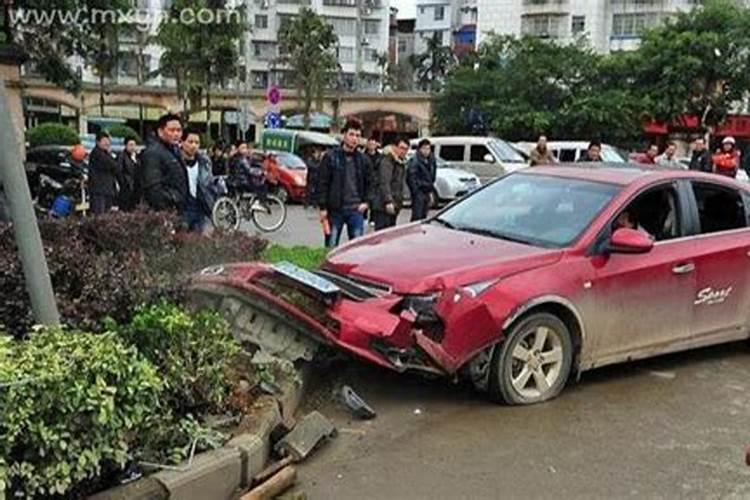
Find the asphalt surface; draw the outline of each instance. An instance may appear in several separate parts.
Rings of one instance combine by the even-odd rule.
[[[750,445],[750,351],[746,343],[736,343],[586,372],[580,382],[569,385],[555,401],[528,407],[507,407],[489,403],[468,386],[411,375],[399,375],[352,360],[321,368],[303,410],[318,409],[335,422],[340,434],[299,467],[300,479],[296,491],[304,491],[310,499],[352,499],[643,498],[750,498],[750,469],[744,463],[745,446]],[[306,212],[293,207],[287,227],[271,238],[283,244],[314,244],[320,235],[315,212]],[[344,383],[353,387],[379,414],[373,421],[355,421],[333,396]]]

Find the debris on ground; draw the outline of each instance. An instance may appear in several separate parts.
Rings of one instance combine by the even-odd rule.
[[[239,500],[271,500],[293,486],[296,481],[297,475],[296,469],[292,466],[287,466],[281,470],[264,482],[247,493],[241,496]]]
[[[297,462],[304,459],[322,442],[336,435],[336,429],[332,423],[319,412],[313,411],[307,415],[285,436],[276,444],[275,451],[281,456],[286,457],[291,456],[293,461]]]
[[[357,419],[368,420],[376,418],[376,413],[349,385],[344,385],[340,392],[340,400],[352,413]]]

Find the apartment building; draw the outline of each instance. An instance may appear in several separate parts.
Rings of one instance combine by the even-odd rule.
[[[479,42],[489,33],[536,36],[568,43],[580,37],[586,37],[593,48],[600,52],[631,50],[638,46],[640,32],[644,29],[655,25],[667,17],[681,11],[688,10],[700,4],[702,0],[478,0],[478,34]]]
[[[478,18],[478,0],[417,0],[415,30],[415,54],[423,53],[427,47],[427,41],[436,34],[443,46],[453,47],[459,55],[474,49],[476,38],[476,29]]]
[[[242,69],[248,76],[251,87],[261,89],[273,84],[292,87],[289,70],[276,62],[279,55],[278,34],[283,24],[294,18],[303,7],[309,7],[323,16],[332,27],[340,40],[336,50],[341,67],[341,88],[345,90],[378,90],[380,70],[378,66],[378,57],[387,53],[389,38],[389,0],[250,0],[237,5],[245,5],[251,30],[244,40],[238,40],[241,50]],[[172,4],[172,0],[137,0],[134,4],[146,14],[137,17],[151,22],[144,25],[123,30],[120,41],[121,48],[115,80],[121,84],[135,84],[140,81],[145,85],[169,86],[175,83],[162,76],[152,76],[158,69],[163,50],[157,45],[147,43],[148,35],[155,35],[158,30],[158,24]],[[97,82],[98,78],[92,69],[81,64],[84,81]]]

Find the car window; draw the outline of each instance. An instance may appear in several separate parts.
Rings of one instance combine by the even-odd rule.
[[[705,234],[742,228],[747,227],[746,209],[743,198],[737,190],[708,183],[693,182],[692,185],[696,200],[700,225],[700,234]]]
[[[518,163],[524,163],[525,159],[518,152],[518,151],[505,141],[497,139],[492,139],[487,143],[487,147],[493,152],[493,156],[501,162]]]
[[[455,161],[460,162],[464,161],[464,145],[440,145],[439,152],[439,157],[447,161]]]
[[[439,222],[459,230],[546,247],[564,247],[573,242],[589,225],[593,219],[621,188],[619,186],[582,180],[530,174],[514,173],[502,178],[451,207],[439,215]]]
[[[576,162],[576,151],[573,149],[561,149],[558,153],[558,161],[563,162]]]
[[[681,236],[681,219],[678,209],[678,199],[676,189],[671,185],[652,188],[639,195],[622,210],[618,214],[612,224],[612,231],[622,227],[638,230],[648,235],[657,241],[669,240]]]
[[[490,154],[489,150],[486,146],[482,145],[472,145],[470,151],[470,161],[475,162],[484,162],[486,155]]]

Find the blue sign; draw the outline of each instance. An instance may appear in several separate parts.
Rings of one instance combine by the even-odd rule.
[[[279,113],[270,112],[266,114],[265,119],[265,127],[270,129],[274,129],[281,128],[281,117]]]

